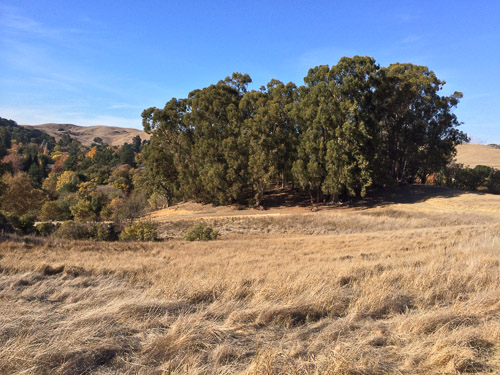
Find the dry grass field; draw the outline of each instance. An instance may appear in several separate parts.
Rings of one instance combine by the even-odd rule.
[[[500,196],[423,187],[407,190],[401,198],[365,206],[310,209],[303,207],[271,209],[267,211],[219,209],[185,205],[156,217],[167,240],[159,243],[117,243],[67,242],[55,239],[5,237],[0,247],[0,374],[386,374],[500,374]],[[187,227],[201,220],[221,230],[221,239],[210,242],[184,242],[180,238]]]
[[[68,134],[85,146],[89,146],[94,142],[94,138],[99,137],[103,140],[104,143],[114,146],[118,146],[122,145],[126,142],[131,143],[133,137],[139,135],[142,140],[150,138],[150,135],[141,130],[132,128],[125,128],[101,125],[95,126],[81,126],[70,124],[65,124],[47,123],[49,124],[33,125],[23,125],[21,126],[32,127],[48,134],[58,140],[60,139],[63,134]]]
[[[457,146],[457,154],[455,159],[457,163],[462,164],[469,167],[474,167],[478,165],[484,165],[492,167],[500,170],[500,149],[494,148],[489,146],[476,144],[463,144]]]

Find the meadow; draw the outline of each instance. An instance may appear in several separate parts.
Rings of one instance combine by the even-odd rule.
[[[417,374],[500,373],[500,196],[426,187],[409,189],[397,199],[345,207],[278,207],[265,211],[180,205],[152,218],[158,222],[165,241],[154,243],[67,241],[51,238],[3,236],[0,248],[0,374]],[[208,224],[222,232],[219,240],[207,242],[183,242],[182,233],[196,221]]]

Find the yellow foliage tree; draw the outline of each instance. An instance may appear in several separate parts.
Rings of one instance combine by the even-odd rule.
[[[94,145],[88,153],[87,152],[87,157],[90,157],[88,158],[93,159],[97,153],[98,151],[97,147],[95,146]]]
[[[40,208],[44,199],[43,193],[32,186],[30,177],[23,171],[12,176],[9,174],[4,175],[2,179],[4,186],[4,191],[0,199],[1,209],[19,216],[23,215]]]
[[[69,185],[75,185],[75,188],[78,182],[78,178],[75,172],[71,171],[65,171],[58,177],[56,185],[56,190],[59,192],[64,188],[68,186]]]

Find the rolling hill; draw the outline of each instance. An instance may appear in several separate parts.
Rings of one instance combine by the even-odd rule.
[[[52,136],[57,140],[64,134],[68,134],[84,145],[89,146],[96,137],[100,137],[104,143],[115,146],[123,144],[127,142],[130,143],[133,138],[138,135],[143,139],[149,139],[150,135],[141,130],[130,128],[125,128],[101,125],[97,126],[82,126],[71,124],[66,124],[46,123],[48,124],[34,125],[21,125],[23,126],[40,130]]]
[[[462,164],[469,167],[474,167],[478,165],[484,165],[492,167],[500,170],[500,149],[495,148],[490,146],[475,144],[462,144],[457,147],[457,155],[455,159],[456,163]]]

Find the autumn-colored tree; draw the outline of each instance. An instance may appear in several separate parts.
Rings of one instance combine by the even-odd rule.
[[[25,161],[24,157],[15,152],[10,152],[5,156],[3,157],[2,162],[10,165],[12,172],[15,173],[22,171]]]
[[[58,177],[56,187],[57,192],[69,191],[74,192],[78,190],[78,187],[79,179],[76,173],[72,171],[65,171]]]
[[[97,146],[93,146],[89,151],[87,154],[87,157],[91,158],[89,159],[94,159],[94,158],[98,151]]]
[[[34,188],[30,178],[26,172],[20,172],[14,175],[7,174],[2,177],[2,181],[4,185],[4,190],[0,200],[2,210],[13,213],[19,216],[38,210],[41,206],[45,198],[43,193],[39,190]]]

